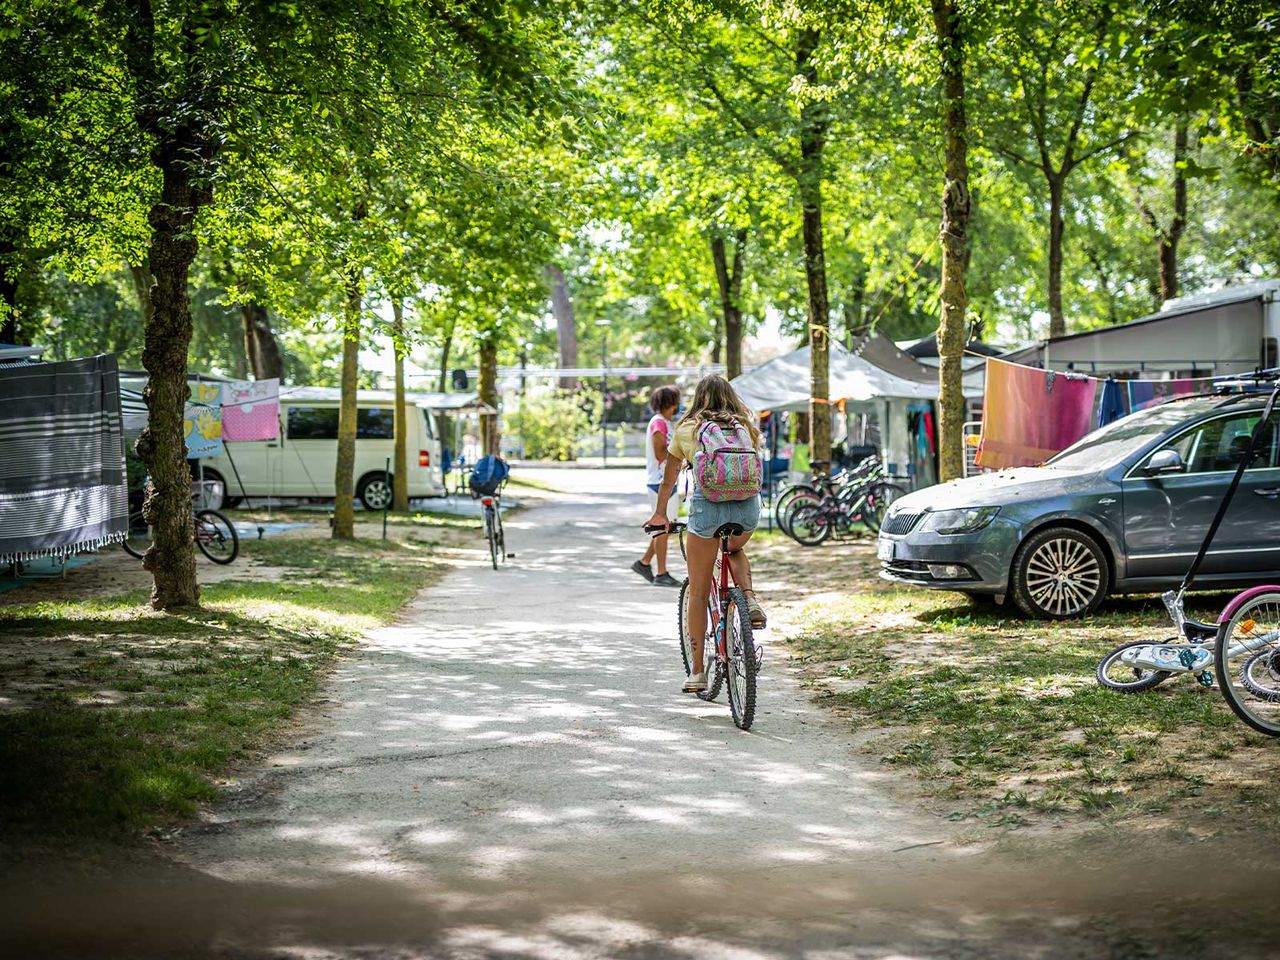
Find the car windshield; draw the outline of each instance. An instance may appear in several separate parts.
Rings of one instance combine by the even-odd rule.
[[[1193,400],[1171,402],[1132,414],[1089,434],[1048,461],[1045,466],[1067,469],[1086,467],[1108,467],[1123,460],[1139,450],[1156,437],[1185,422],[1193,416],[1204,413],[1221,404],[1222,397],[1210,397]]]

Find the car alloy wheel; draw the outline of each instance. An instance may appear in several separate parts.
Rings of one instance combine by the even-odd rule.
[[[381,511],[390,504],[392,497],[391,487],[382,476],[377,476],[366,481],[362,486],[359,497],[367,511]]]
[[[1015,597],[1020,608],[1030,615],[1053,619],[1065,619],[1084,615],[1096,608],[1104,596],[1108,579],[1105,557],[1091,538],[1075,530],[1059,528],[1034,535],[1025,545],[1015,566]]]

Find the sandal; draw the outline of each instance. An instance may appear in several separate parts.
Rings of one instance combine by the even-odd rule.
[[[754,591],[744,591],[747,601],[747,610],[750,622],[753,629],[763,629],[767,627],[767,617],[757,599]]]
[[[690,693],[699,693],[707,690],[707,686],[706,672],[704,671],[697,673],[692,673],[686,678],[681,692]]]

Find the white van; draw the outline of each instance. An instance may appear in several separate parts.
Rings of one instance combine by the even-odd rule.
[[[227,442],[224,453],[202,460],[205,482],[221,483],[227,506],[247,497],[332,498],[336,495],[335,480],[340,389],[296,386],[280,388],[281,435],[278,440]],[[366,509],[380,511],[391,501],[391,491],[385,480],[386,460],[394,457],[394,395],[391,391],[358,390],[357,395],[357,436],[355,448],[355,493]],[[432,395],[407,395],[407,444],[408,494],[410,498],[441,496],[440,449],[431,414]]]

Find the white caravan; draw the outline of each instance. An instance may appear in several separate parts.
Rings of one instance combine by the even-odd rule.
[[[340,391],[336,388],[294,386],[280,388],[280,435],[279,440],[230,442],[223,453],[202,460],[205,481],[221,482],[229,506],[247,497],[334,498],[336,491],[337,434]],[[389,391],[361,390],[357,392],[357,436],[355,448],[355,493],[367,510],[383,510],[392,495],[384,476],[388,458],[394,457],[394,394]],[[440,469],[441,445],[435,434],[433,411],[474,411],[478,406],[473,395],[407,394],[407,450],[408,496],[414,498],[444,495]]]

